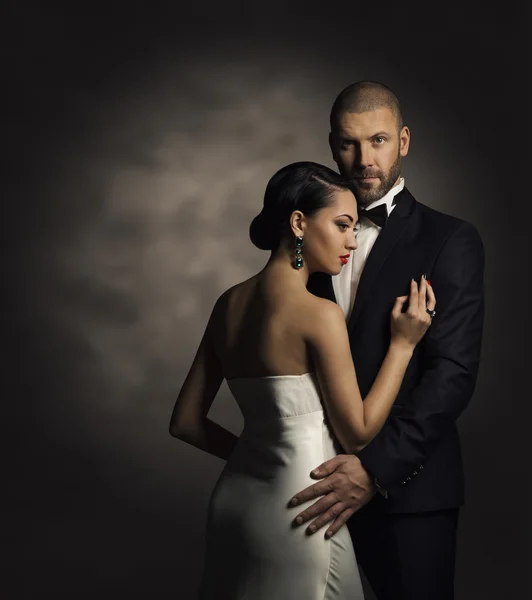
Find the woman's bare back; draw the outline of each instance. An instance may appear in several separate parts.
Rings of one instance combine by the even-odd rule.
[[[329,301],[318,298],[278,274],[261,272],[257,275],[231,288],[220,297],[210,322],[211,336],[215,350],[221,361],[226,379],[280,375],[299,375],[313,370],[310,352],[305,341],[313,322],[319,315],[320,304]]]

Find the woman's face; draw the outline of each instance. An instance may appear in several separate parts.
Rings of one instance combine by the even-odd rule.
[[[305,221],[303,256],[308,266],[310,272],[322,272],[332,275],[340,274],[342,268],[350,259],[351,251],[357,249],[357,244],[354,229],[358,220],[357,205],[356,200],[352,192],[348,190],[339,190],[334,192],[333,201],[329,206],[320,210]]]

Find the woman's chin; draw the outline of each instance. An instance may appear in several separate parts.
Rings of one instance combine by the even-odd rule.
[[[339,274],[342,270],[343,266],[341,265],[335,268],[329,267],[323,267],[322,272],[332,276],[335,276]]]
[[[317,272],[317,273],[321,273],[326,274],[332,276],[338,275],[341,271],[344,266],[340,264],[336,266],[332,266],[331,264],[326,265],[324,264],[315,265],[309,266],[309,270],[310,274]]]

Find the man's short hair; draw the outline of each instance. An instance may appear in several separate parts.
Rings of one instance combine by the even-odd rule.
[[[330,124],[332,132],[337,127],[340,117],[345,113],[359,113],[371,111],[381,108],[389,108],[395,116],[397,121],[398,131],[403,127],[403,119],[401,107],[398,98],[390,88],[378,82],[370,81],[360,81],[349,85],[337,96],[330,113]]]

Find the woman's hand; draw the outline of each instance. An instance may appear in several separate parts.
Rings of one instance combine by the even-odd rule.
[[[412,278],[410,289],[410,295],[398,297],[395,302],[392,312],[391,319],[391,343],[396,344],[405,345],[413,349],[416,345],[421,340],[431,324],[432,318],[428,313],[427,309],[434,310],[436,305],[436,299],[432,286],[428,284],[424,276],[422,276],[419,286],[416,281]],[[403,306],[408,300],[408,308],[406,312],[402,312]]]

